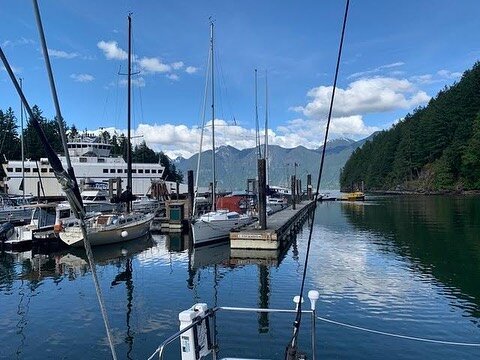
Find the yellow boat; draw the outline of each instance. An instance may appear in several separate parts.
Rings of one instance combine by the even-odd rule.
[[[355,192],[353,192],[345,194],[341,199],[347,201],[364,201],[365,199],[365,195],[363,192],[359,191]]]

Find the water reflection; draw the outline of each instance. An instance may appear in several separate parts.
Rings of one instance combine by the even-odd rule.
[[[364,206],[358,207],[342,206],[342,212],[346,218],[358,231],[379,236],[383,242],[376,242],[381,251],[392,252],[409,259],[412,270],[427,278],[433,276],[445,289],[447,295],[459,300],[452,302],[454,306],[459,306],[476,318],[480,317],[480,216],[480,202],[478,197],[389,197],[379,198],[376,202],[376,206]]]

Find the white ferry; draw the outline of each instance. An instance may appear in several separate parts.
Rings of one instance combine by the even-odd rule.
[[[115,157],[110,156],[112,145],[105,142],[101,137],[88,134],[83,134],[70,140],[67,145],[71,161],[78,183],[106,183],[109,179],[122,178],[122,188],[126,188],[127,164],[121,156]],[[39,195],[43,196],[43,191],[46,197],[54,197],[65,196],[55,176],[47,158],[42,158],[37,161],[28,159],[24,161],[24,184],[25,194]],[[161,164],[132,163],[132,192],[137,195],[142,195],[148,193],[152,180],[161,180],[165,169]],[[22,160],[11,160],[3,165],[7,177],[6,182],[8,194],[22,195]],[[166,182],[170,194],[176,193],[176,182]],[[180,193],[186,192],[186,185],[180,184]],[[62,163],[66,168],[66,161],[64,156],[59,156]]]

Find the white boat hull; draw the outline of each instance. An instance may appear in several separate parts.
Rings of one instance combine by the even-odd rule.
[[[154,215],[150,213],[141,220],[124,224],[125,225],[119,226],[115,225],[103,227],[98,229],[87,229],[87,235],[91,246],[105,245],[132,240],[146,235],[150,229],[150,225]],[[80,226],[71,226],[73,227],[68,227],[59,233],[60,239],[69,246],[78,247],[84,246],[82,232]]]
[[[199,219],[195,220],[192,224],[193,246],[201,246],[221,240],[227,239],[232,229],[247,225],[253,221],[250,217],[243,217],[241,218],[210,221],[206,221]]]

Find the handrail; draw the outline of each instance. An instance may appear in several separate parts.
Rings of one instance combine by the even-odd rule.
[[[278,309],[256,308],[251,308],[229,307],[218,307],[214,309],[216,310],[235,311],[245,312],[249,312],[270,313],[296,313],[296,310],[291,309]],[[311,313],[314,311],[310,310],[302,310],[302,313]]]
[[[212,308],[214,309],[209,309],[205,312],[203,316],[199,316],[190,324],[176,333],[172,335],[164,341],[148,359],[149,360],[153,359],[157,353],[159,355],[159,359],[163,359],[163,352],[165,347],[178,338],[183,334],[194,327],[195,326],[202,322],[206,318],[213,315],[218,309],[219,308]]]
[[[203,315],[199,316],[190,324],[184,328],[180,330],[162,342],[162,343],[155,351],[147,360],[151,360],[158,354],[159,360],[163,359],[163,354],[165,347],[177,339],[183,334],[199,324],[202,323],[205,318],[212,316],[219,310],[230,311],[248,312],[267,313],[296,313],[297,310],[289,309],[277,309],[257,308],[253,308],[231,307],[220,306],[209,309]],[[308,313],[312,314],[315,312],[312,310],[302,310],[302,313]]]

